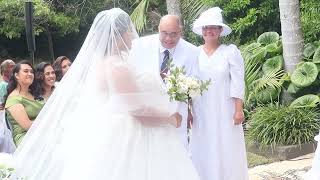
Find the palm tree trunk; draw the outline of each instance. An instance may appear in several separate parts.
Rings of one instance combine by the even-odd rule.
[[[283,54],[285,66],[285,72],[292,73],[295,69],[297,64],[301,61],[303,52],[303,39],[301,27],[300,16],[300,7],[299,0],[279,0],[280,16],[281,26],[282,38],[283,50]],[[294,98],[285,90],[282,95],[282,99],[283,103],[287,104],[291,102]]]
[[[180,1],[181,0],[166,0],[168,14],[171,14],[181,16]]]
[[[290,72],[294,71],[296,64],[300,62],[302,58],[303,50],[303,39],[301,27],[300,16],[300,9],[299,0],[279,0],[280,15],[281,25],[282,39],[283,49],[283,53],[285,64],[285,68],[286,72]]]

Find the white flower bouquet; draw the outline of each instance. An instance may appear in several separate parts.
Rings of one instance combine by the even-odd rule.
[[[208,88],[211,82],[211,79],[205,81],[197,79],[193,77],[189,77],[185,75],[185,71],[184,67],[180,68],[175,66],[171,63],[169,64],[170,74],[165,77],[164,79],[166,84],[167,92],[170,97],[170,100],[173,100],[187,103],[193,98],[200,96],[204,91],[208,90]]]
[[[11,175],[14,170],[12,164],[13,160],[12,155],[4,153],[0,153],[0,179],[3,180],[9,180],[9,179]]]
[[[12,173],[15,171],[14,166],[14,160],[12,155],[10,154],[4,153],[0,153],[0,180],[8,180],[13,179]],[[17,180],[27,180],[27,178],[25,177],[15,177],[14,179]]]

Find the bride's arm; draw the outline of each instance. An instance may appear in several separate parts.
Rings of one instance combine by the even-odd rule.
[[[147,125],[155,126],[160,124],[169,123],[175,126],[175,127],[179,127],[181,122],[181,116],[177,113],[172,114],[168,114],[168,112],[161,111],[158,107],[153,107],[150,102],[151,101],[157,99],[152,95],[157,96],[157,94],[147,93],[140,91],[135,78],[136,77],[134,73],[131,69],[129,65],[116,65],[111,68],[110,74],[112,81],[112,86],[116,94],[121,97],[128,109],[129,114],[144,124]],[[149,99],[153,97],[155,99]]]

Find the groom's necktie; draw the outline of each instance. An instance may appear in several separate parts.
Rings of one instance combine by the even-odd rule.
[[[170,54],[169,50],[165,50],[164,52],[164,56],[163,61],[161,65],[161,73],[167,73],[168,71],[168,63],[170,55]]]

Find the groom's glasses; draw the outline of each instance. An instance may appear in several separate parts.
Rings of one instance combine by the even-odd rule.
[[[176,32],[171,32],[161,31],[160,34],[163,38],[164,37],[176,38],[180,36],[180,31]]]

